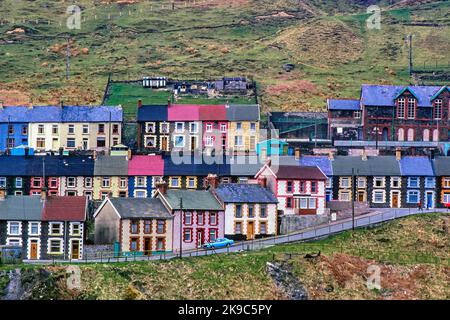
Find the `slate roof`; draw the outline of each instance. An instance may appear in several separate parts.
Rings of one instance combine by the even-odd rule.
[[[75,196],[71,197],[65,196],[48,196],[45,201],[42,216],[43,221],[86,221],[87,201],[87,197],[83,196]]]
[[[267,189],[257,184],[223,184],[218,186],[215,191],[220,199],[225,203],[277,203],[277,199],[274,194]]]
[[[227,161],[230,165],[230,176],[255,176],[258,172],[264,165],[267,161],[262,159],[258,156],[251,155],[247,156],[235,156],[227,158]],[[298,165],[298,160],[295,160],[295,157],[291,156],[277,156],[275,155],[271,157],[272,161],[272,165],[290,165],[294,166]]]
[[[21,156],[0,156],[0,176],[4,177],[13,176],[29,176],[30,172],[29,168],[35,156],[26,158]]]
[[[450,157],[440,156],[441,157],[436,157],[433,161],[434,172],[436,176],[450,176]]]
[[[325,174],[317,167],[315,166],[283,165],[276,166],[270,165],[270,169],[274,172],[278,179],[294,179],[317,180],[326,180],[327,178]]]
[[[167,121],[168,119],[168,106],[166,105],[144,105],[139,108],[138,107],[137,120],[138,122],[147,121]]]
[[[128,175],[133,176],[164,176],[164,161],[161,155],[134,155],[128,162]]]
[[[395,156],[382,156],[370,157],[365,161],[359,156],[336,156],[332,163],[333,175],[338,176],[350,176],[354,167],[356,175],[365,176],[401,176],[399,161],[397,161]]]
[[[210,191],[198,190],[167,190],[166,196],[165,194],[164,197],[170,206],[174,210],[180,210],[180,198],[182,198],[183,206],[183,210],[223,210],[222,206]]]
[[[227,163],[227,158],[213,158],[215,157],[208,158],[206,155],[200,156],[185,156],[182,158],[173,158],[170,156],[164,157],[164,176],[206,176],[209,174],[216,174],[219,176],[226,176],[230,175],[230,167]]]
[[[124,219],[137,218],[152,218],[169,219],[173,217],[168,210],[163,204],[159,198],[113,198],[109,199],[118,212],[120,216]]]
[[[361,110],[360,100],[354,100],[334,99],[328,99],[327,102],[328,110]]]
[[[42,211],[43,205],[40,199],[40,196],[6,196],[4,200],[0,200],[0,220],[32,221],[41,221],[42,217]]]
[[[94,176],[128,176],[128,161],[126,156],[100,156],[95,160],[94,171]]]
[[[402,176],[434,176],[434,173],[431,160],[427,157],[419,156],[404,156],[400,161],[400,170]]]
[[[331,160],[327,157],[329,156],[302,156],[299,161],[300,165],[303,166],[316,166],[320,168],[324,174],[330,177],[333,175],[333,170]]]
[[[111,118],[111,121],[120,122],[123,120],[123,111],[121,106],[63,106],[63,109],[59,106],[34,106],[31,108],[24,106],[7,106],[0,110],[0,122],[29,122],[33,123],[42,122],[108,122]]]
[[[179,104],[173,104],[168,107],[168,120],[171,121],[198,121],[200,118],[199,109],[199,105]]]
[[[375,85],[363,85],[362,88],[361,97],[362,103],[366,106],[395,106],[395,99],[405,88],[409,88],[409,89],[418,99],[418,107],[432,107],[432,98],[436,93],[442,89],[442,87],[436,86],[411,86],[407,87],[403,86]]]
[[[259,121],[260,119],[260,109],[259,105],[227,105],[226,108],[226,114],[228,121]]]

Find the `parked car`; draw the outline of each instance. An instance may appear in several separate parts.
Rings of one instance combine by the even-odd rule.
[[[203,248],[208,249],[217,249],[221,248],[228,247],[234,244],[234,241],[230,239],[224,238],[218,238],[213,242],[209,242],[203,245]]]

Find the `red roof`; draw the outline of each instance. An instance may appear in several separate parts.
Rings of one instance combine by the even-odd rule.
[[[133,157],[128,163],[128,175],[133,176],[164,176],[164,161],[161,155],[138,155]]]
[[[45,221],[85,221],[86,217],[87,205],[87,198],[84,196],[77,196],[73,197],[69,196],[48,196],[44,204],[42,220]]]
[[[200,119],[198,120],[215,121],[227,121],[226,109],[226,105],[201,105],[199,108],[199,113]]]
[[[317,167],[311,166],[271,166],[270,169],[274,172],[278,179],[291,179],[312,180],[326,180],[327,178],[325,174]]]

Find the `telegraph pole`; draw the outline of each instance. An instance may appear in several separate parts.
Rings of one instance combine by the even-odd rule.
[[[69,76],[70,58],[70,37],[67,38],[66,56],[66,80],[69,80]]]
[[[413,38],[412,34],[409,34],[407,40],[408,38],[409,48],[409,72],[410,76],[412,75],[413,71],[413,51],[412,38]]]

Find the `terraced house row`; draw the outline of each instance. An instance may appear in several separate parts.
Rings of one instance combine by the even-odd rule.
[[[29,146],[33,151],[40,152],[66,150],[95,150],[100,151],[107,150],[112,146],[120,144],[122,139],[122,132],[123,112],[121,106],[68,106],[64,105],[54,106],[5,106],[0,102],[0,152],[20,146]]]

